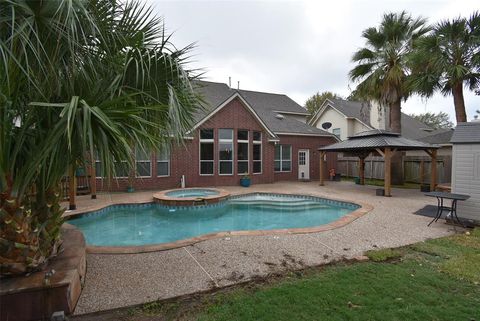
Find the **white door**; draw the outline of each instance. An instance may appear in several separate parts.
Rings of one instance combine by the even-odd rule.
[[[309,150],[307,149],[300,149],[298,153],[298,179],[303,180],[310,180],[309,169],[310,164],[309,159]]]

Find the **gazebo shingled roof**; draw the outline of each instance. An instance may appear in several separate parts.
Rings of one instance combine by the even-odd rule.
[[[385,196],[391,196],[391,158],[393,153],[397,151],[418,150],[423,150],[432,158],[431,167],[431,190],[435,190],[436,182],[436,157],[439,146],[406,138],[397,133],[393,133],[385,130],[374,129],[372,130],[361,132],[343,141],[317,149],[320,151],[320,185],[323,185],[324,176],[324,156],[326,152],[346,152],[356,154],[360,159],[359,163],[360,181],[363,186],[364,182],[364,175],[365,159],[371,152],[376,152],[383,156],[385,161]]]
[[[398,151],[434,149],[439,148],[438,146],[410,139],[400,136],[400,134],[390,132],[383,130],[375,129],[373,130],[365,131],[348,138],[347,140],[320,148],[318,149],[322,151],[353,152],[375,151],[379,148],[389,147]]]

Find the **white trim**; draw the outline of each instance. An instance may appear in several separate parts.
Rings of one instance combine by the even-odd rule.
[[[218,151],[218,175],[221,176],[230,176],[234,175],[235,171],[235,145],[234,147],[235,138],[234,140],[235,132],[234,128],[219,128],[217,129]],[[231,149],[232,155],[232,156],[231,160],[221,160],[220,157],[220,145],[222,144],[231,144],[232,150]],[[220,172],[221,168],[220,164],[223,162],[231,162],[232,168],[232,172],[230,173],[223,173],[223,174]],[[220,139],[219,131],[221,130],[230,130],[232,134],[232,138],[230,139]]]
[[[296,133],[280,132],[276,132],[277,135],[281,135],[298,136],[307,136],[324,137],[334,137],[335,135],[329,133],[327,134],[310,134]]]
[[[327,107],[330,107],[341,115],[346,119],[352,119],[356,120],[366,127],[370,129],[375,129],[375,128],[365,123],[361,120],[355,117],[346,116],[343,112],[340,111],[332,105],[334,103],[327,98],[325,101],[317,111],[314,116],[307,124],[311,125],[314,123],[316,123]],[[325,105],[327,101],[331,103],[329,106],[329,104]]]
[[[161,159],[157,158],[158,154],[157,153],[155,154],[156,166],[156,177],[160,178],[163,177],[170,177],[171,175],[171,153],[169,149],[168,154],[168,158],[166,159]],[[168,174],[166,175],[158,175],[158,163],[161,162],[167,162],[168,166]]]
[[[237,127],[236,132],[236,140],[235,138],[237,145],[237,164],[236,169],[237,175],[245,175],[245,174],[249,175],[250,173],[250,130],[246,129],[238,129]],[[247,144],[247,160],[240,160],[238,159],[239,149],[239,144]],[[239,161],[240,162],[246,162],[247,164],[247,172],[241,173],[238,170]],[[245,140],[239,140],[238,137],[238,132],[240,131],[246,131],[247,133],[247,139]],[[252,139],[253,137],[253,130],[252,132]]]
[[[299,115],[302,116],[308,116],[311,115],[307,112],[303,113],[304,112],[295,112],[287,111],[273,110],[272,112],[283,114]]]
[[[215,174],[215,130],[212,128],[204,128],[207,129],[212,129],[213,131],[213,138],[211,139],[201,139],[201,134],[199,131],[199,141],[198,145],[199,157],[198,170],[199,176],[214,176]],[[202,143],[211,143],[213,146],[213,159],[211,160],[203,160],[203,162],[211,162],[213,163],[212,172],[211,174],[202,174],[201,169],[202,160],[201,155],[201,147]]]
[[[253,132],[257,132],[256,131],[252,131],[252,174],[254,175],[258,175],[263,173],[263,137],[262,132],[258,132],[260,133],[260,140],[258,141],[253,140]],[[260,160],[255,160],[253,154],[253,149],[255,145],[260,145]],[[254,163],[256,162],[260,162],[260,172],[255,173],[254,170]]]
[[[202,125],[209,119],[231,102],[234,98],[239,98],[241,101],[247,108],[250,112],[262,126],[264,130],[268,132],[272,137],[275,137],[275,135],[266,125],[254,110],[242,96],[237,92],[231,96],[224,101],[223,103],[218,106],[199,122],[189,131],[186,133],[188,134],[192,132],[198,128]]]
[[[311,125],[317,121],[318,121],[319,115],[321,114],[322,108],[323,109],[327,108],[324,106],[329,104],[326,102],[330,102],[332,104],[334,103],[329,99],[327,97],[320,107],[314,114],[310,120],[307,124]],[[345,116],[342,112],[341,114]]]
[[[276,145],[275,148],[278,146],[280,149],[280,159],[277,160],[275,157],[275,152],[274,155],[274,173],[288,173],[293,171],[293,146],[290,144],[278,144],[280,145]],[[288,146],[290,150],[290,159],[283,159],[283,146]],[[289,162],[290,162],[290,170],[286,171],[283,171],[282,169],[283,165],[282,167],[284,161]],[[276,162],[279,161],[280,163],[280,171],[275,171],[275,162]]]

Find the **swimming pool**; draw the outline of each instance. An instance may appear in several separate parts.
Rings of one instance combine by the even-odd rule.
[[[83,232],[88,245],[93,246],[122,247],[169,243],[201,236],[207,234],[231,231],[254,231],[265,230],[294,229],[318,226],[332,222],[353,211],[360,207],[356,204],[336,201],[310,196],[254,193],[240,196],[235,196],[214,205],[196,206],[166,206],[156,203],[120,205],[115,205],[68,220],[68,223],[75,225]]]

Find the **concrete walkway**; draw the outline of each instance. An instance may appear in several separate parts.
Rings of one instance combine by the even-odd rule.
[[[454,233],[453,228],[440,221],[427,227],[430,218],[411,214],[427,204],[435,204],[435,200],[424,196],[419,190],[393,189],[391,198],[375,196],[375,187],[354,185],[350,182],[327,182],[326,186],[320,187],[317,182],[280,182],[275,184],[255,185],[247,189],[239,187],[222,187],[235,194],[255,191],[305,194],[370,203],[374,208],[370,213],[343,227],[328,231],[309,234],[257,236],[234,236],[204,241],[187,247],[151,253],[114,255],[110,254],[97,255],[89,254],[87,258],[87,273],[85,285],[74,314],[81,314],[139,304],[160,299],[164,299],[225,286],[289,269],[298,269],[308,266],[323,264],[337,259],[355,257],[370,249],[401,246],[432,238],[442,237]],[[78,211],[91,210],[108,204],[130,202],[143,202],[151,200],[153,191],[128,194],[101,194],[97,200],[91,200],[87,197],[81,197],[78,203]]]

